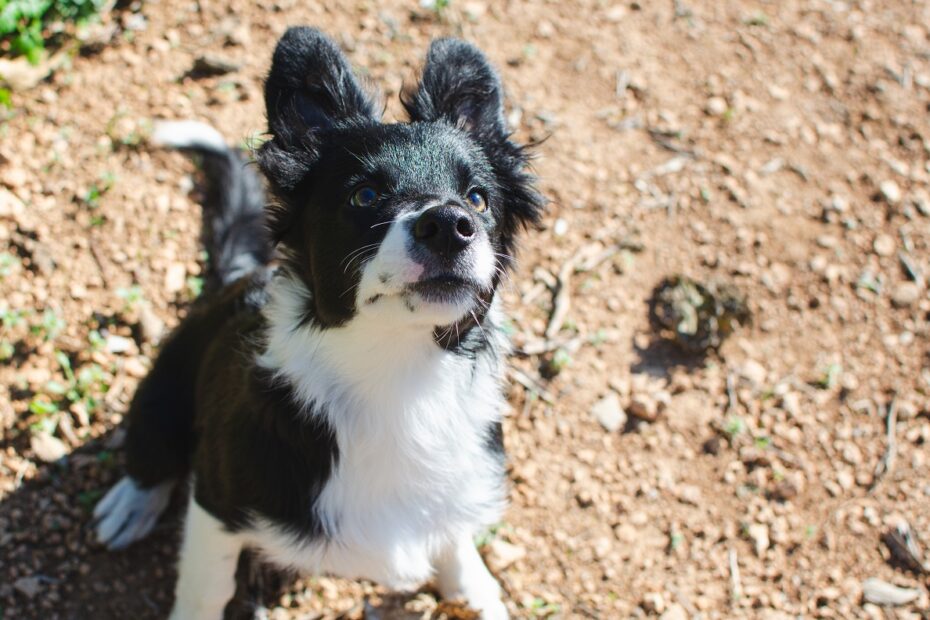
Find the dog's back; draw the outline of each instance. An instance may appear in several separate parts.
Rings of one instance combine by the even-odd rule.
[[[265,197],[262,184],[254,169],[239,152],[226,146],[218,132],[205,124],[185,121],[157,123],[151,141],[154,145],[187,150],[200,155],[206,183],[205,187],[203,240],[208,259],[204,291],[180,326],[162,345],[156,364],[140,385],[130,406],[126,439],[127,477],[111,490],[95,509],[99,539],[111,549],[121,548],[148,534],[168,502],[173,484],[189,472],[195,439],[194,425],[197,382],[204,354],[217,340],[229,321],[244,312],[256,312],[264,302],[263,285],[268,276],[266,266],[272,254],[264,218]]]

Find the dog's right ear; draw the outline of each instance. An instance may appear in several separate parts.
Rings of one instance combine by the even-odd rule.
[[[306,174],[315,159],[314,147],[316,134],[347,120],[378,120],[375,102],[362,88],[353,73],[347,59],[335,43],[318,30],[307,27],[289,28],[277,44],[273,57],[271,70],[265,84],[265,102],[271,139],[262,146],[258,154],[259,165],[279,192],[290,192]]]

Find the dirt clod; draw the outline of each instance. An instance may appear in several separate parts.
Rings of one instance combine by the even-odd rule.
[[[732,285],[715,282],[703,284],[685,276],[673,276],[664,280],[655,288],[650,302],[651,316],[662,334],[689,352],[703,352],[720,347],[725,339],[733,332],[737,325],[749,323],[750,313],[744,296]]]

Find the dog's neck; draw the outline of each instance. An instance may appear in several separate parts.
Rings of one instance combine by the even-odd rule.
[[[321,327],[306,317],[312,294],[300,279],[285,272],[278,275],[268,285],[269,298],[263,312],[267,323],[265,347],[257,362],[289,383],[303,402],[322,404],[347,398],[381,400],[418,391],[416,386],[442,385],[443,373],[451,365],[474,364],[478,355],[476,349],[490,349],[489,357],[496,359],[504,346],[504,337],[492,324],[493,310],[482,316],[482,323],[444,329],[442,333],[453,334],[461,341],[459,348],[441,346],[436,340],[437,329],[423,324],[385,323],[360,314],[340,327]],[[471,348],[462,348],[467,333],[477,344]]]

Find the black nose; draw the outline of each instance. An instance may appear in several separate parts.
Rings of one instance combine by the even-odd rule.
[[[414,226],[414,238],[433,252],[441,256],[450,257],[465,249],[475,237],[476,233],[474,223],[469,214],[462,208],[452,205],[440,205],[428,209],[419,217]]]

